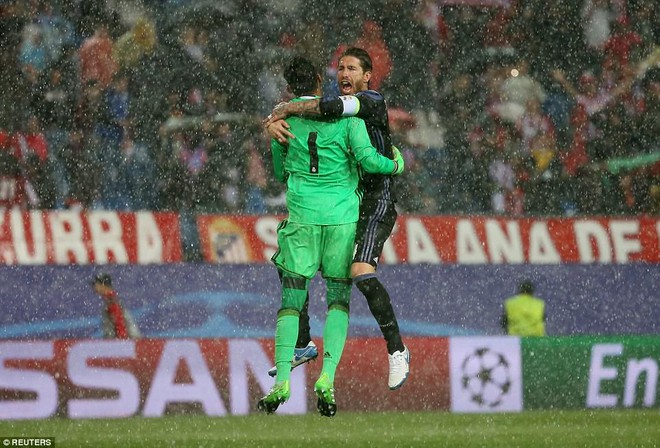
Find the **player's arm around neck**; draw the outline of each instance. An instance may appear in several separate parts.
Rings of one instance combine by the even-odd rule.
[[[320,106],[320,98],[310,98],[305,100],[286,102],[280,103],[276,105],[272,112],[268,117],[265,123],[265,127],[268,129],[270,125],[280,120],[283,120],[290,116],[298,116],[311,115],[316,116],[321,115]]]
[[[271,138],[282,144],[286,144],[287,140],[296,138],[290,131],[290,125],[284,120],[290,116],[299,116],[310,115],[317,116],[321,114],[319,106],[320,99],[315,98],[300,101],[296,101],[285,103],[281,103],[276,106],[264,123],[264,127]]]
[[[341,96],[333,96],[321,98],[307,99],[300,101],[295,101],[281,103],[277,105],[267,119],[265,123],[266,128],[277,121],[285,119],[290,116],[322,116],[334,118],[356,116],[360,110],[361,105],[360,100],[357,96],[351,95],[345,95]]]

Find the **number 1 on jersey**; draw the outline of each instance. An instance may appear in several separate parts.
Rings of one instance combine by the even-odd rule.
[[[316,144],[317,136],[317,132],[310,132],[307,141],[310,158],[310,173],[314,174],[318,174],[318,164],[319,163],[318,156],[318,149]]]

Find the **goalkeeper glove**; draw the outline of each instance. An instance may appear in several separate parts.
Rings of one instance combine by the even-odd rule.
[[[399,150],[396,146],[392,146],[393,155],[394,157],[393,161],[395,165],[395,167],[392,173],[392,175],[397,175],[401,174],[404,170],[405,164],[404,160]]]

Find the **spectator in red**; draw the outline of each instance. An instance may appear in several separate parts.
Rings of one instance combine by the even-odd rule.
[[[632,54],[636,48],[641,48],[643,41],[639,34],[638,34],[628,26],[628,20],[624,15],[614,22],[613,31],[611,35],[605,43],[603,49],[606,60],[612,58],[616,59],[619,65],[623,67],[628,65]]]
[[[107,339],[133,339],[141,337],[139,331],[129,311],[125,309],[117,293],[113,288],[111,276],[105,273],[101,273],[94,277],[92,281],[92,286],[97,294],[103,299],[104,305],[102,316],[103,330],[103,337]]]
[[[109,35],[106,25],[100,24],[96,29],[92,36],[84,40],[79,50],[80,72],[82,85],[86,85],[91,81],[96,81],[102,89],[107,88],[112,81],[114,76],[118,69],[118,65],[113,56],[113,42]]]
[[[51,209],[55,207],[56,197],[56,189],[52,172],[52,165],[49,155],[50,144],[47,139],[40,120],[36,115],[31,115],[28,119],[25,131],[15,133],[13,138],[14,152],[18,158],[24,181],[27,204],[30,208]]]
[[[9,151],[10,147],[11,139],[10,133],[3,129],[0,129],[0,151]]]
[[[0,208],[11,208],[15,207],[22,208],[26,208],[27,200],[25,189],[25,179],[22,173],[21,166],[18,159],[14,153],[11,142],[12,139],[10,133],[0,129]]]
[[[16,133],[14,137],[15,154],[22,159],[27,159],[31,153],[37,156],[40,162],[45,163],[48,158],[48,142],[43,132],[40,121],[36,116],[33,115],[29,117],[27,124],[27,128],[25,132]]]
[[[590,142],[597,139],[600,131],[596,125],[594,119],[597,115],[602,113],[609,105],[629,87],[630,83],[622,83],[614,89],[609,89],[604,86],[602,81],[589,71],[583,72],[576,87],[572,84],[561,70],[555,70],[552,74],[553,78],[562,86],[575,102],[575,106],[571,114],[571,123],[573,143],[571,147],[569,157],[572,168],[566,168],[571,173],[581,165],[588,162],[586,158],[586,150]]]
[[[501,7],[494,7],[490,18],[485,26],[484,39],[483,45],[490,50],[497,50],[502,54],[513,53],[515,48],[519,48],[521,40],[525,38],[522,31],[521,23],[518,19],[518,15],[522,9],[517,5],[517,0],[512,0],[512,2]]]
[[[352,46],[365,49],[371,57],[373,69],[371,78],[369,82],[369,88],[375,90],[381,90],[382,83],[389,75],[392,69],[392,63],[387,45],[382,36],[381,27],[376,23],[372,21],[365,21],[363,25],[363,30],[362,34]]]
[[[581,76],[577,87],[570,83],[562,71],[558,70],[553,71],[552,76],[571,96],[575,102],[575,107],[571,114],[571,124],[573,141],[570,148],[563,161],[567,172],[572,175],[582,166],[590,162],[589,144],[600,137],[601,131],[596,124],[595,118],[603,115],[604,111],[623,95],[628,94],[635,81],[646,73],[646,69],[660,58],[660,52],[654,52],[644,60],[634,66],[630,64],[622,68],[622,76],[614,86],[607,86],[590,72],[585,71]]]
[[[589,117],[584,106],[578,104],[571,114],[570,122],[572,134],[572,141],[568,150],[562,156],[562,160],[566,173],[570,176],[574,176],[578,174],[579,170],[591,161],[587,153],[587,144],[589,140]]]

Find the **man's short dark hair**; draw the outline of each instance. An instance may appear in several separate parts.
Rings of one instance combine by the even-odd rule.
[[[360,62],[361,67],[364,72],[371,71],[373,70],[371,57],[367,51],[361,48],[357,47],[350,47],[343,52],[340,59],[346,56],[351,56],[357,58]]]
[[[291,91],[297,96],[313,94],[318,89],[318,79],[319,71],[315,65],[310,60],[300,56],[296,56],[284,70],[284,77]]]
[[[112,285],[112,280],[110,275],[105,273],[100,273],[94,277],[91,283],[94,285],[98,284],[111,287]]]
[[[534,284],[529,280],[523,280],[520,284],[519,289],[519,293],[524,294],[530,294],[530,295],[534,293]]]

